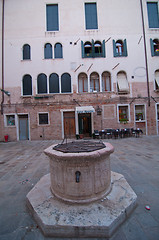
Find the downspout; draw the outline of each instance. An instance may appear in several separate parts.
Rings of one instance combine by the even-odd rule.
[[[143,7],[142,0],[140,0],[141,12],[142,20],[143,36],[144,44],[145,60],[146,70],[147,86],[147,90],[148,102],[148,106],[150,106],[150,96],[149,81],[148,66],[147,51],[146,42],[145,29],[144,16],[143,11]]]
[[[6,0],[2,0],[2,47],[1,45],[2,49],[2,90],[4,90],[4,1]],[[2,93],[1,109],[1,113],[3,116],[3,110],[4,96],[4,91],[1,91]]]

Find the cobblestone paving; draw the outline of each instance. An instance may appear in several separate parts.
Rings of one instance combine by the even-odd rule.
[[[41,177],[49,172],[49,163],[47,158],[42,151],[54,143],[58,143],[58,141],[23,141],[21,142],[16,142],[0,143],[0,240],[54,240],[57,238],[50,238],[44,237],[36,223],[30,215],[26,206],[26,195],[33,187],[37,183]],[[159,136],[144,136],[139,138],[134,137],[121,139],[109,139],[103,140],[111,143],[115,147],[115,151],[111,156],[111,170],[123,174],[130,185],[138,196],[137,204],[138,204],[136,209],[122,226],[119,227],[110,240],[159,240]],[[151,207],[149,211],[145,209],[147,205]],[[86,240],[91,240],[87,238]]]

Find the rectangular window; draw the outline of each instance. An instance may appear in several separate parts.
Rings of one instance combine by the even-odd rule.
[[[120,123],[127,123],[125,122],[129,121],[129,113],[128,104],[127,106],[123,105],[125,106],[118,106],[118,118]]]
[[[143,105],[135,105],[135,120],[138,121],[145,120],[145,106]]]
[[[86,29],[98,29],[97,14],[97,10],[96,3],[85,3],[85,15]]]
[[[6,115],[6,125],[9,126],[15,126],[15,115]]]
[[[46,9],[47,25],[47,31],[58,31],[59,29],[58,11],[58,4],[50,4],[52,5],[48,4],[50,5],[46,5]]]
[[[49,124],[48,115],[48,113],[39,113],[39,125],[45,125]]]
[[[149,28],[159,28],[159,9],[158,5],[159,7],[159,2],[147,2],[148,19],[149,24]]]

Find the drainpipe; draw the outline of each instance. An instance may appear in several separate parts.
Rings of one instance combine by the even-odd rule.
[[[2,47],[1,45],[2,49],[2,90],[4,90],[4,1],[6,0],[2,0]],[[1,109],[1,114],[3,114],[3,110],[4,96],[4,91],[1,91],[2,93]]]
[[[142,21],[143,35],[144,44],[145,60],[146,71],[147,85],[147,90],[148,102],[148,106],[150,106],[150,96],[149,81],[148,66],[147,51],[146,42],[145,29],[144,16],[143,11],[143,7],[142,0],[140,0],[141,12]]]

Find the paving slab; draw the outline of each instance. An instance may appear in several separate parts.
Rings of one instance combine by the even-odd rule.
[[[43,152],[47,147],[60,141],[51,141],[26,141],[16,142],[0,143],[0,239],[3,240],[54,240],[58,238],[45,237],[30,214],[26,205],[26,197],[28,193],[40,179],[44,175],[49,173],[49,162]],[[137,207],[127,220],[121,225],[110,239],[111,240],[159,240],[159,209],[158,202],[159,196],[158,192],[159,184],[159,136],[143,136],[139,138],[134,137],[119,139],[104,139],[115,147],[115,151],[111,156],[111,170],[123,175],[131,187],[137,195]],[[150,211],[145,209],[146,204],[150,206]],[[68,239],[76,240],[76,239],[70,238]],[[100,238],[100,240],[104,239],[106,238]],[[58,239],[63,240],[64,238]]]

